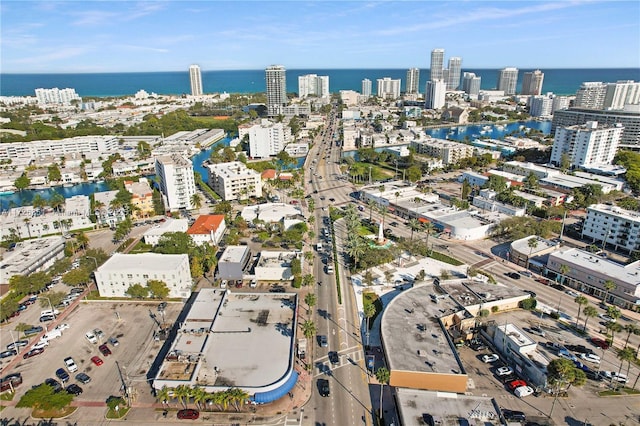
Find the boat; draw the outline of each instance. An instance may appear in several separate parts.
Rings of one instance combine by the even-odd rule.
[[[10,195],[14,194],[14,191],[6,190],[8,191],[2,191],[1,190],[0,195]]]
[[[492,128],[492,126],[488,125],[486,125],[482,127],[482,130],[486,132],[491,130]]]

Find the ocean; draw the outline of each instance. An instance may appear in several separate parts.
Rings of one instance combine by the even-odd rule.
[[[182,72],[99,73],[57,74],[0,74],[0,96],[35,96],[35,88],[74,88],[81,97],[108,97],[132,95],[142,89],[150,93],[179,95],[190,93],[189,72]],[[543,69],[544,74],[543,93],[550,92],[562,95],[574,95],[581,83],[587,81],[614,82],[620,80],[631,80],[640,81],[640,68],[611,69]],[[330,92],[334,93],[343,90],[361,91],[361,81],[366,78],[372,81],[374,91],[377,79],[387,77],[402,80],[402,91],[406,82],[406,69],[299,69],[287,71],[287,92],[298,92],[298,76],[308,74],[329,75]],[[257,93],[265,91],[265,70],[238,70],[236,71],[202,71],[204,93]],[[481,89],[495,89],[499,69],[468,69],[463,71],[472,72],[481,77]],[[420,87],[422,91],[429,76],[429,69],[422,69],[420,73]],[[520,90],[524,72],[533,70],[520,69],[517,89]]]

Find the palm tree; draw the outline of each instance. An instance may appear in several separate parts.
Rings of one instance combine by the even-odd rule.
[[[593,318],[598,316],[598,310],[593,306],[589,305],[585,307],[583,312],[585,316],[585,318],[583,330],[586,331],[587,323],[589,319],[589,318]]]
[[[308,306],[308,313],[310,313],[312,307],[316,305],[317,299],[316,295],[313,293],[308,293],[305,297],[305,302]]]
[[[377,204],[374,200],[370,199],[367,202],[367,204],[370,210],[370,214],[369,221],[373,220],[372,219],[372,213],[373,209],[376,205]]]
[[[191,391],[192,391],[190,387],[186,385],[178,385],[174,390],[174,395],[178,400],[184,407],[185,408],[187,408],[187,404],[191,396]]]
[[[370,323],[370,319],[375,315],[377,311],[375,305],[372,303],[368,303],[363,305],[363,313],[366,320],[366,332],[367,341],[366,343],[368,347],[369,345],[369,339]]]
[[[422,228],[422,224],[421,223],[418,219],[414,218],[413,218],[409,220],[408,225],[411,230],[410,242],[411,240],[412,242],[413,238],[414,231],[418,231]]]
[[[194,193],[191,197],[190,201],[194,209],[200,209],[202,205],[202,198],[198,193]]]
[[[164,405],[168,406],[169,402],[169,399],[172,398],[173,393],[172,389],[167,387],[168,386],[163,386],[156,394],[157,399]]]
[[[561,281],[563,285],[566,280],[566,274],[570,271],[570,267],[569,266],[565,264],[561,264],[559,269]]]
[[[393,274],[390,269],[386,269],[384,272],[385,281],[389,284],[391,283],[391,280],[393,276]]]
[[[621,360],[621,362],[618,373],[619,376],[622,369],[622,364],[626,361],[628,365],[627,370],[627,378],[629,373],[630,367],[630,363],[636,359],[635,353],[634,352],[632,348],[625,348],[623,349],[618,351],[617,358]],[[616,388],[618,382],[616,380]]]
[[[616,320],[621,317],[621,312],[617,307],[613,306],[607,306],[606,310],[606,314],[615,320]]]
[[[383,399],[383,389],[384,385],[389,383],[390,375],[389,370],[385,367],[380,367],[376,372],[376,378],[380,384],[380,399],[379,414],[379,418],[382,419],[383,413],[382,403]]]
[[[26,226],[28,233],[29,239],[31,238],[30,227],[30,221],[32,221],[28,218],[24,218],[23,220]]]
[[[616,283],[611,280],[607,280],[604,284],[605,293],[603,299],[603,303],[607,303],[608,296],[609,292],[610,292],[616,289],[617,287]]]
[[[313,321],[307,320],[303,323],[302,322],[302,327],[303,335],[308,339],[310,339],[316,334],[317,330],[315,325]]]
[[[578,295],[574,300],[574,302],[578,304],[578,312],[576,322],[576,328],[578,325],[579,321],[582,307],[588,305],[589,303],[588,299],[584,296],[582,295]]]
[[[354,271],[358,266],[360,257],[365,253],[366,249],[365,243],[359,235],[355,234],[350,234],[347,243],[346,251],[349,256],[354,259],[353,266]]]
[[[364,274],[363,281],[369,286],[371,286],[373,283],[373,273],[370,271],[372,270],[367,269]]]
[[[530,260],[533,249],[535,249],[538,245],[538,241],[537,237],[533,237],[528,240],[528,247],[530,248],[530,252],[528,257],[527,260],[527,269],[529,268]]]
[[[611,346],[615,345],[614,344],[614,339],[615,333],[622,332],[623,328],[619,323],[610,321],[606,323],[606,326],[607,330],[611,332]]]
[[[207,398],[208,393],[202,388],[199,386],[195,386],[191,391],[191,395],[198,409],[201,409],[201,403],[205,402]]]
[[[76,239],[76,240],[79,246],[82,247],[83,250],[86,249],[89,242],[89,239],[84,232],[81,231],[77,234]]]
[[[229,390],[230,394],[231,394],[232,400],[237,411],[239,412],[240,410],[241,405],[244,405],[249,399],[249,394],[245,391],[239,388],[233,388]]]
[[[625,342],[624,348],[627,348],[629,339],[631,335],[632,334],[636,335],[640,334],[640,326],[638,326],[632,323],[631,323],[624,326],[624,330],[628,332]]]
[[[433,224],[429,221],[423,223],[423,229],[427,236],[426,239],[426,243],[427,251],[429,248],[429,237],[432,232],[434,228]]]

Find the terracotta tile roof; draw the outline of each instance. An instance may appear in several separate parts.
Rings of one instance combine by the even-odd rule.
[[[267,169],[263,171],[261,175],[262,179],[274,179],[276,176],[276,170],[274,169]]]
[[[210,232],[215,231],[219,228],[221,224],[224,219],[224,215],[200,215],[193,224],[187,231],[188,234],[210,234]]]

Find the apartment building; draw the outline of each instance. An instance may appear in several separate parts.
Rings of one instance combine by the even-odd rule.
[[[303,99],[310,96],[323,97],[329,96],[329,76],[319,76],[315,74],[306,74],[298,77],[298,96]]]
[[[262,197],[262,182],[260,173],[246,167],[246,165],[237,161],[232,162],[208,165],[209,173],[209,185],[224,201],[247,199],[250,197]]]
[[[595,121],[591,121],[582,125],[578,125],[556,128],[550,162],[556,165],[560,165],[564,156],[568,156],[573,167],[580,168],[586,168],[604,164],[607,165],[611,164],[616,154],[623,130],[622,125],[618,124],[613,125],[601,124]]]
[[[384,99],[398,99],[400,95],[401,79],[391,79],[390,77],[386,77],[381,79],[377,79],[377,97]]]
[[[602,204],[595,204],[587,207],[587,216],[583,225],[582,236],[591,239],[593,243],[612,246],[616,250],[623,249],[630,253],[640,249],[640,213],[623,209],[617,206]]]
[[[156,176],[158,176],[160,189],[164,199],[166,208],[171,211],[175,211],[181,209],[193,209],[192,198],[196,192],[196,187],[192,162],[188,159],[178,154],[171,155],[164,155],[156,157],[155,166]]]
[[[188,298],[191,293],[192,283],[188,254],[165,254],[151,253],[129,254],[116,253],[95,271],[95,278],[99,293],[101,297],[127,297],[126,291],[133,285],[138,284],[146,287],[150,280],[163,281],[169,290],[168,298]]]
[[[65,239],[61,236],[53,236],[49,237],[27,240],[17,243],[16,247],[10,252],[6,252],[0,262],[0,284],[8,284],[12,276],[19,275],[28,275],[32,273],[44,270],[50,267],[58,260],[64,258]]]
[[[441,159],[444,165],[455,163],[461,159],[473,156],[474,152],[474,148],[473,146],[447,140],[431,138],[427,138],[422,141],[411,141],[411,147],[415,149],[416,153],[422,154]]]
[[[542,87],[544,78],[544,74],[541,70],[537,70],[530,72],[525,72],[523,77],[522,88],[521,94],[525,95],[540,95],[542,92]]]
[[[197,245],[209,244],[214,246],[219,244],[226,230],[225,215],[200,215],[186,232]]]
[[[293,140],[290,128],[281,122],[273,122],[267,119],[263,119],[258,123],[239,126],[239,138],[241,139],[247,134],[249,138],[249,156],[252,158],[267,158],[276,155],[283,150],[286,145]]]
[[[20,142],[4,143],[0,144],[0,160],[7,160],[26,159],[32,161],[47,157],[59,158],[68,154],[84,154],[92,152],[99,153],[103,153],[107,156],[111,153],[115,153],[119,147],[119,138],[115,136],[79,136],[58,140],[43,140],[35,142]]]
[[[499,73],[497,83],[497,90],[503,91],[506,96],[515,95],[516,91],[516,87],[518,78],[518,74],[519,70],[513,67],[508,67],[503,69]]]
[[[136,219],[147,217],[154,215],[153,191],[146,178],[142,178],[138,182],[128,181],[124,181],[125,189],[132,194],[131,203],[133,207],[132,216]]]
[[[551,134],[555,134],[556,128],[584,124],[589,121],[596,121],[601,124],[622,124],[623,129],[620,141],[620,148],[631,149],[636,150],[640,149],[640,112],[632,110],[613,111],[599,110],[594,110],[582,108],[571,108],[564,110],[554,111],[551,130]]]

